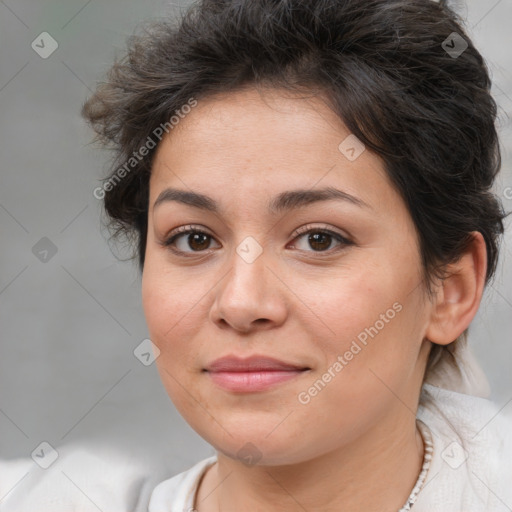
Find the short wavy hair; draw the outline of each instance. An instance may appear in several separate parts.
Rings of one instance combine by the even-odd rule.
[[[126,53],[114,63],[107,76],[83,106],[82,113],[94,129],[100,142],[114,150],[115,156],[102,197],[113,239],[126,234],[142,271],[144,265],[151,166],[156,147],[145,151],[145,158],[133,159],[159,126],[169,126],[169,118],[193,98],[199,101],[214,95],[259,86],[320,94],[353,134],[382,159],[387,173],[405,203],[418,232],[425,287],[429,295],[434,278],[443,278],[446,265],[458,260],[472,241],[471,231],[479,231],[485,239],[488,261],[486,285],[495,274],[505,213],[497,196],[490,190],[501,165],[499,142],[495,125],[497,106],[490,93],[491,83],[485,62],[465,32],[460,17],[443,2],[425,0],[204,0],[192,4],[188,10],[173,19],[149,22],[140,35],[129,37]],[[428,367],[432,368],[443,354],[452,354],[454,342],[467,342],[467,330],[447,347],[433,346]],[[124,164],[122,178],[113,183],[115,175]]]

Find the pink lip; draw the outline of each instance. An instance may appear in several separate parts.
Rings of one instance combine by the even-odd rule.
[[[205,368],[210,372],[247,372],[270,371],[275,371],[279,370],[284,371],[305,369],[305,367],[300,365],[288,363],[270,357],[254,355],[246,358],[241,358],[234,356],[227,356],[217,359]]]
[[[288,363],[264,356],[254,356],[243,359],[232,356],[228,356],[216,360],[206,368],[206,370],[214,382],[221,387],[228,390],[236,392],[248,392],[261,391],[294,378],[309,369],[302,366]]]

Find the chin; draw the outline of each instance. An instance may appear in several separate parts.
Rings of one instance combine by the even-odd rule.
[[[276,423],[270,428],[256,428],[254,424],[246,428],[240,427],[236,430],[232,430],[226,427],[227,432],[233,433],[232,437],[219,427],[220,432],[216,431],[214,435],[203,430],[196,430],[196,432],[219,452],[233,460],[238,461],[248,466],[273,466],[294,464],[308,460],[308,455],[305,449],[297,443],[292,435],[284,429],[278,435],[277,431],[269,435]]]

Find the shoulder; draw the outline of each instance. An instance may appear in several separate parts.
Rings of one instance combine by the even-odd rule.
[[[512,436],[512,418],[510,409],[505,406],[500,407],[495,403],[487,399],[448,390],[426,384],[423,388],[418,413],[418,417],[431,424],[433,428],[440,437],[447,438],[460,442],[469,449],[474,450],[477,454],[483,450],[499,451],[511,448]]]
[[[217,456],[215,455],[202,460],[187,470],[159,483],[154,489],[151,495],[149,505],[148,512],[166,512],[177,511],[192,512],[194,499],[199,483],[207,468],[217,461]]]
[[[433,454],[431,466],[424,489],[418,497],[417,508],[418,512],[433,506],[441,512],[461,509],[473,512],[496,511],[509,511],[512,504],[512,419],[505,407],[501,407],[489,400],[428,385],[424,385],[417,417],[429,427],[433,438]]]
[[[67,445],[53,449],[48,445],[44,445],[31,457],[8,460],[0,460],[0,512],[24,512],[35,509],[39,512],[67,512],[78,509],[82,512],[105,510],[116,512],[141,512],[145,510],[153,484],[148,476],[152,473],[145,464],[130,456],[117,450],[79,445]]]

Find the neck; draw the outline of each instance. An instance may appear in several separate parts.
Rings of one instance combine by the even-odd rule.
[[[403,406],[399,414],[391,414],[351,444],[298,464],[274,466],[247,466],[222,454],[218,453],[218,463],[211,467],[200,487],[196,506],[202,512],[220,512],[236,510],[293,512],[307,510],[321,510],[327,512],[343,510],[364,510],[368,512],[395,512],[404,505],[412,490],[420,472],[423,460],[423,443],[413,414]]]

